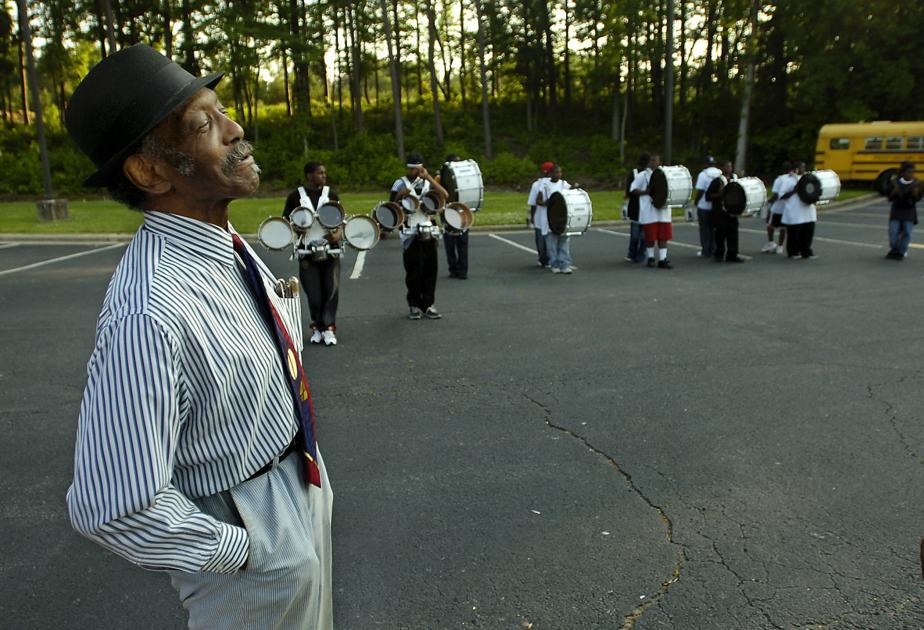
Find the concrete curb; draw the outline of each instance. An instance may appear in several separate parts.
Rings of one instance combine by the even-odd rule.
[[[0,233],[0,241],[23,244],[91,244],[129,242],[135,233],[98,233],[64,234],[6,233]],[[820,215],[834,210],[843,211],[865,206],[881,197],[876,192],[842,202],[834,202],[819,209]],[[525,224],[515,225],[472,226],[471,233],[512,232],[529,230]],[[616,220],[594,222],[593,227],[616,227],[628,225],[628,221]],[[255,239],[257,234],[243,234],[249,239]]]

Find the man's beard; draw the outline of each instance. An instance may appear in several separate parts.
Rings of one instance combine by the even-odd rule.
[[[144,139],[142,147],[142,153],[147,156],[161,158],[177,171],[182,177],[193,177],[197,171],[197,163],[193,156],[175,147],[161,141],[152,134]],[[247,141],[241,140],[221,160],[221,171],[227,176],[232,176],[236,168],[247,156],[252,154],[253,145]],[[253,168],[254,172],[258,174],[262,171],[254,161]]]

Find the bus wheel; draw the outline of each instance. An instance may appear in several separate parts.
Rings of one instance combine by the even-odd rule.
[[[874,179],[873,188],[881,195],[886,196],[888,193],[892,182],[898,174],[898,169],[889,169],[879,174],[875,180]]]

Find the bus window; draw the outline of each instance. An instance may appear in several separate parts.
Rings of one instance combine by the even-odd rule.
[[[881,150],[882,146],[883,138],[881,137],[867,137],[865,141],[865,150]]]
[[[902,150],[903,139],[902,137],[888,137],[886,140],[886,150]]]
[[[830,149],[835,150],[845,150],[850,148],[850,138],[832,138],[830,141]]]
[[[907,138],[907,150],[920,150],[924,149],[924,136],[913,136]]]

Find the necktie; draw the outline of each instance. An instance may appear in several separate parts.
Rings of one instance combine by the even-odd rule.
[[[231,234],[235,252],[239,255],[244,265],[244,277],[274,338],[283,363],[283,370],[286,375],[303,436],[303,461],[306,483],[321,487],[320,473],[317,463],[317,447],[315,435],[315,416],[308,383],[301,364],[298,351],[294,346],[279,314],[269,297],[260,271],[255,261],[242,240],[237,234]]]

